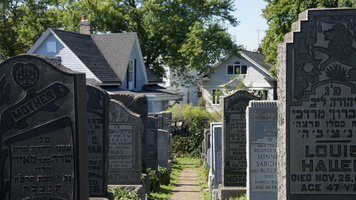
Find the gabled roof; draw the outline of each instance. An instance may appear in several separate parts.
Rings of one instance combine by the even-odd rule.
[[[71,49],[71,50],[103,83],[122,82],[117,75],[113,69],[113,67],[109,64],[104,56],[93,39],[92,40],[92,35],[83,34],[55,29],[52,29],[53,32],[67,47]]]
[[[163,82],[161,78],[159,78],[146,64],[145,66],[148,78],[148,82],[151,84],[156,84],[161,83]]]
[[[250,62],[254,64],[254,65],[258,67],[263,71],[270,76],[269,70],[271,69],[271,65],[267,64],[265,61],[266,57],[261,53],[248,51],[244,50],[243,50],[239,52],[242,57],[243,57]]]
[[[97,34],[90,34],[90,35],[50,28],[45,32],[37,42],[33,45],[29,51],[33,53],[50,34],[53,34],[62,44],[70,49],[89,69],[102,83],[122,83],[126,75],[128,65],[133,48],[136,47],[140,50],[137,34],[132,32],[130,33]],[[138,51],[138,59],[142,58],[142,53]],[[142,72],[147,76],[146,71]]]
[[[122,83],[125,77],[130,57],[137,35],[137,34],[132,32],[130,33],[124,33],[102,34],[92,34],[90,35],[97,46],[109,64],[116,73]]]
[[[257,52],[253,52],[244,50],[242,50],[238,52],[241,56],[243,58],[247,60],[253,64],[264,72],[270,77],[273,78],[269,71],[271,69],[271,65],[270,65],[266,63],[265,62],[266,57],[262,54]],[[229,55],[230,56],[226,56],[221,60],[213,65],[213,68],[216,68],[221,65],[224,61],[225,61],[232,57]],[[207,77],[209,73],[208,74],[204,74],[204,73],[200,75],[199,78],[203,78]]]

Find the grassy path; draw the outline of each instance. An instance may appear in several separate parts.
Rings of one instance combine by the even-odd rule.
[[[210,189],[209,191],[207,188],[207,182],[206,178],[207,173],[203,166],[202,167],[201,161],[200,159],[190,158],[178,158],[177,163],[173,165],[171,176],[171,183],[168,185],[161,185],[161,189],[160,192],[156,193],[151,193],[149,196],[149,200],[167,200],[171,199],[172,195],[172,191],[176,191],[177,190],[173,187],[180,184],[184,184],[184,182],[182,182],[178,183],[179,179],[179,176],[182,171],[182,170],[187,171],[196,171],[197,177],[197,183],[199,186],[199,193],[201,193],[205,200],[206,199],[211,199]],[[194,189],[195,194],[197,194],[197,189]],[[195,199],[197,198],[192,198]]]

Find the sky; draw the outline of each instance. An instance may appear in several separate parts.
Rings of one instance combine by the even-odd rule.
[[[259,44],[261,44],[261,41],[265,35],[265,32],[268,28],[266,21],[262,16],[261,17],[262,13],[261,9],[265,8],[266,2],[263,0],[235,0],[235,6],[236,10],[233,14],[240,22],[238,26],[235,27],[229,26],[228,32],[231,34],[238,44],[240,44],[246,47],[246,49],[252,51],[257,49]]]

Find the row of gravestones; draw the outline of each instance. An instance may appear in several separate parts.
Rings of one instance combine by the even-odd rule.
[[[299,14],[299,20],[292,25],[292,32],[286,35],[285,42],[279,45],[278,60],[278,113],[276,102],[253,101],[255,97],[244,91],[239,91],[224,98],[223,115],[222,124],[212,124],[211,129],[207,131],[203,146],[207,163],[211,170],[209,179],[214,198],[225,199],[238,196],[246,191],[248,199],[314,200],[355,199],[356,193],[356,139],[354,139],[356,123],[356,52],[355,48],[356,40],[356,8],[340,8],[338,9],[311,9]],[[218,165],[221,158],[222,165]]]
[[[231,95],[224,98],[224,104],[223,123],[215,122],[210,124],[210,129],[206,130],[202,146],[207,167],[210,168],[208,179],[208,185],[212,192],[212,199],[227,199],[230,197],[236,197],[247,192],[248,199],[277,199],[277,158],[276,153],[277,121],[277,103],[274,101],[261,101],[255,96],[246,91],[240,90]],[[232,107],[232,104],[237,106]]]
[[[108,192],[108,187],[119,187],[137,191],[141,199],[145,198],[146,189],[141,180],[142,173],[146,171],[147,167],[157,170],[159,165],[171,169],[171,138],[170,129],[171,113],[167,112],[157,113],[147,113],[147,99],[143,96],[135,96],[124,94],[109,97],[106,92],[98,88],[86,85],[85,80],[85,74],[73,72],[42,57],[31,55],[21,55],[9,59],[0,64],[0,112],[1,116],[0,133],[0,200],[24,199],[23,200],[47,199],[110,199],[114,198]]]

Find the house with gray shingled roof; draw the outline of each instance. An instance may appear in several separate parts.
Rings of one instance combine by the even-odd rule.
[[[162,81],[149,68],[145,66],[138,38],[137,33],[90,34],[79,33],[49,28],[44,33],[27,52],[33,54],[40,54],[51,58],[59,62],[64,66],[74,71],[84,72],[86,75],[87,84],[95,85],[100,87],[112,94],[126,92],[145,94],[148,98],[148,106],[149,112],[159,112],[165,110],[167,104],[171,101],[177,101],[182,97],[177,93],[158,86]]]
[[[245,51],[244,50],[239,52],[242,57],[232,56],[227,56],[221,61],[213,65],[214,69],[212,73],[206,74],[201,78],[201,86],[202,97],[206,102],[206,106],[209,111],[216,111],[221,110],[222,96],[226,95],[226,88],[235,89],[238,83],[234,77],[239,76],[243,83],[263,99],[268,100],[276,100],[276,79],[272,77],[269,71],[272,66],[264,62],[265,56],[258,52]]]

